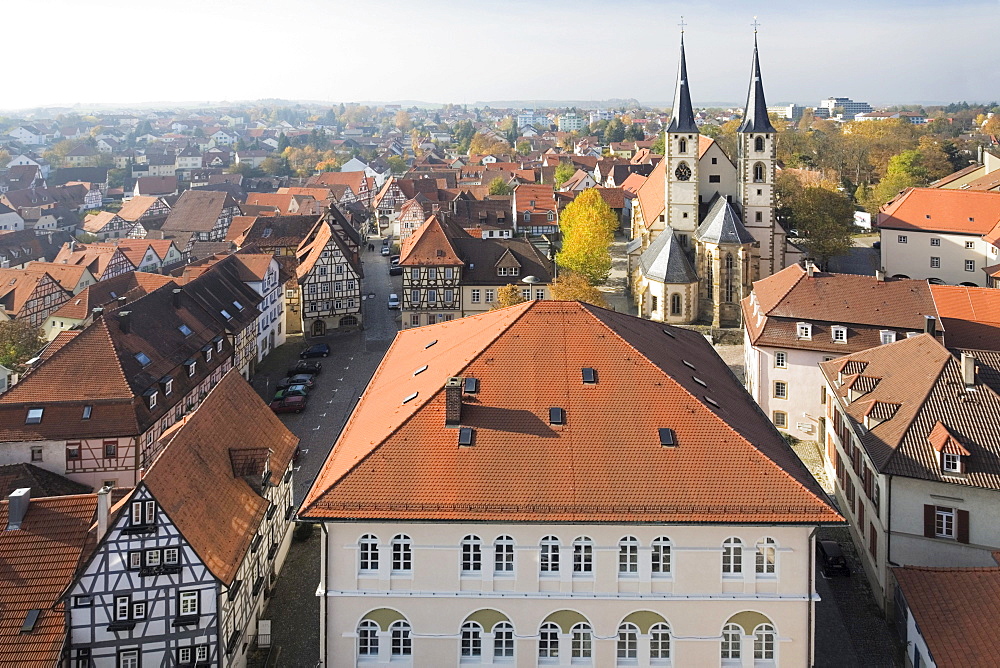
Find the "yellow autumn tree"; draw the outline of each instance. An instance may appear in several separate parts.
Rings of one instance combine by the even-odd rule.
[[[490,305],[490,309],[494,310],[522,303],[527,301],[523,296],[521,290],[515,284],[509,284],[502,287],[497,290],[497,300]]]
[[[591,188],[584,191],[565,208],[560,218],[560,230],[562,234],[562,248],[556,256],[556,262],[560,267],[583,275],[591,285],[600,284],[607,280],[612,264],[610,249],[615,231],[619,225],[618,219],[595,188]]]
[[[601,291],[589,283],[586,277],[576,272],[565,271],[551,283],[551,295],[554,300],[578,301],[595,305],[607,309],[607,304]]]

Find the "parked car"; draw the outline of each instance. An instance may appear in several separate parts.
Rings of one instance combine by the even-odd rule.
[[[387,248],[390,244],[390,240],[391,241],[390,237],[387,237],[382,239],[382,246]]]
[[[310,389],[314,386],[313,377],[311,374],[296,374],[296,375],[284,378],[277,383],[277,389],[283,389],[297,385],[303,385]]]
[[[397,264],[390,266],[388,274],[391,276],[403,275],[403,268]]]
[[[830,540],[819,540],[816,547],[817,553],[817,560],[824,575],[829,576],[830,574],[838,571],[849,577],[851,575],[847,560],[840,546],[837,542]]]
[[[384,256],[388,256],[392,253],[388,245],[383,245],[382,249],[381,250],[381,255]]]
[[[309,389],[304,385],[293,385],[277,391],[274,396],[274,400],[281,400],[293,396],[307,396]]]
[[[270,404],[270,409],[276,413],[300,413],[307,407],[307,396],[290,396],[285,398],[273,400]]]
[[[318,357],[327,357],[330,352],[330,345],[323,343],[311,346],[300,352],[299,357],[303,359]]]
[[[321,373],[322,365],[321,361],[303,360],[299,360],[294,366],[289,369],[287,373],[291,376],[299,374],[306,374],[317,375]]]
[[[391,255],[390,258],[390,263],[393,267],[394,266],[398,265],[400,261],[400,255]]]
[[[388,296],[388,309],[400,309],[400,301],[398,295],[393,293]]]
[[[872,249],[879,250],[881,247],[881,242],[879,241],[875,241],[872,245]]]

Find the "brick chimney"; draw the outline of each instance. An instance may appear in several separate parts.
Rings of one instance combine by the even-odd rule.
[[[446,414],[445,425],[457,425],[461,423],[462,411],[463,382],[461,377],[450,377],[446,382],[445,388]]]
[[[7,531],[20,529],[20,528],[30,504],[30,488],[20,488],[11,493],[8,498],[8,523],[6,529]]]
[[[925,315],[925,332],[932,336],[936,336],[936,318],[933,316]]]
[[[180,308],[180,303],[182,290],[178,288],[172,289],[172,304],[175,309]]]
[[[131,311],[126,310],[124,311],[119,311],[118,315],[119,327],[123,334],[130,334],[131,318]]]

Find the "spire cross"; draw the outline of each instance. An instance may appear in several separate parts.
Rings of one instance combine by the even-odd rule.
[[[684,18],[685,17],[681,16],[679,25],[681,29],[681,32],[683,35],[684,31],[685,26],[686,28],[687,23],[685,23]]]
[[[758,30],[758,28],[760,25],[758,21],[757,20],[757,16],[753,16],[754,20],[752,24],[751,24],[754,29],[754,33],[757,34]]]

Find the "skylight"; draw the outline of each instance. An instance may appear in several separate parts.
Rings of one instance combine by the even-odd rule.
[[[143,352],[135,353],[135,359],[144,367],[151,363],[151,359]]]
[[[659,428],[658,430],[659,438],[661,446],[668,447],[672,447],[676,446],[675,431],[670,428]]]
[[[227,310],[223,309],[220,312],[223,317],[227,320],[231,320],[232,316]]]
[[[460,427],[459,433],[458,442],[460,446],[469,446],[472,444],[473,434],[473,429],[469,427]]]
[[[178,328],[181,333],[185,336],[189,336],[193,333],[191,329],[185,324],[181,324]]]
[[[25,620],[21,629],[21,633],[25,633],[33,631],[41,611],[40,609],[30,609],[27,614]]]
[[[243,306],[239,301],[235,300],[233,301],[233,305],[239,312],[239,310],[243,310]]]
[[[565,422],[565,411],[560,407],[551,407],[549,410],[549,423],[553,425],[563,425]]]
[[[582,368],[582,377],[583,383],[588,384],[596,384],[597,380],[596,374],[596,370],[592,368]]]
[[[25,424],[39,424],[42,419],[44,408],[29,408],[27,414]]]
[[[92,412],[92,405],[85,405],[83,409],[82,418],[84,420],[89,420],[91,416]]]
[[[468,394],[477,394],[479,387],[479,379],[472,377],[467,377],[464,381],[464,392]]]

